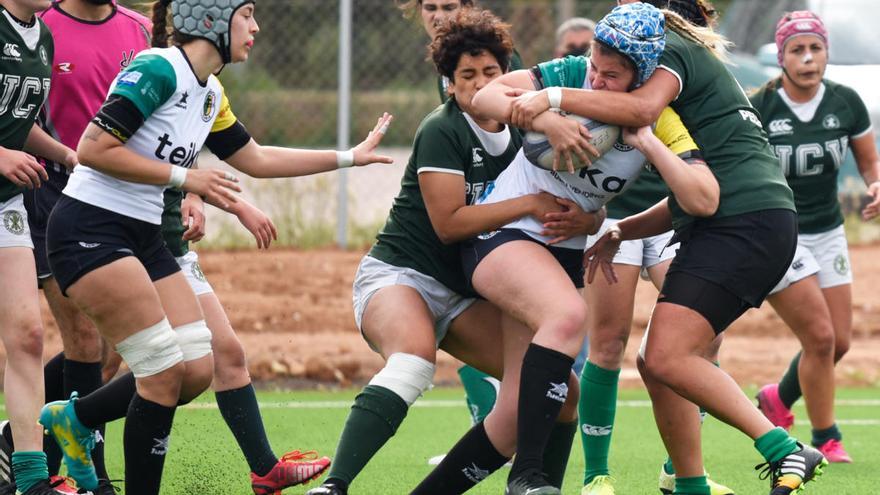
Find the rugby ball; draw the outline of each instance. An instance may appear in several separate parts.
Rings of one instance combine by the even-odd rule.
[[[592,136],[589,142],[599,151],[599,157],[603,156],[613,148],[620,138],[621,131],[619,126],[607,124],[577,115],[560,112],[565,118],[577,121],[586,127]],[[523,139],[523,150],[526,157],[532,164],[547,170],[553,170],[553,150],[548,139],[543,133],[533,132],[527,132]],[[572,155],[575,170],[589,165],[582,162],[576,155]],[[559,163],[558,171],[568,171],[565,163]]]

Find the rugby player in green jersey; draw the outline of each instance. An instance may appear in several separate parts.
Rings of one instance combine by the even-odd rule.
[[[676,472],[676,493],[710,494],[700,455],[676,440],[674,432],[685,423],[699,423],[699,406],[748,435],[766,461],[762,475],[770,478],[772,495],[785,495],[799,490],[821,472],[827,461],[817,450],[799,443],[764,417],[729,376],[704,357],[716,336],[749,308],[759,306],[789,267],[796,247],[797,225],[793,196],[770,148],[759,117],[724,63],[725,39],[708,29],[696,27],[666,9],[667,43],[657,71],[643,86],[632,92],[597,95],[593,92],[566,88],[553,101],[563,110],[602,121],[627,126],[643,126],[652,123],[667,105],[677,111],[692,134],[720,187],[720,201],[713,217],[696,219],[684,211],[674,195],[641,214],[624,219],[606,232],[585,254],[592,274],[600,268],[608,281],[614,280],[612,261],[621,241],[658,234],[673,227],[681,246],[668,271],[652,317],[640,367],[653,401],[656,419]],[[547,90],[521,95],[511,113],[511,122],[519,127],[540,129],[552,104]],[[554,149],[564,159],[572,152],[582,152],[575,130]]]
[[[494,406],[500,384],[497,379],[483,372],[465,364],[457,371],[465,391],[467,404],[471,418],[472,424],[477,424],[487,416]],[[445,21],[454,17],[463,9],[476,7],[474,0],[410,0],[400,5],[405,17],[418,17],[425,32],[431,40],[436,39],[438,27]],[[445,102],[452,96],[449,85],[450,80],[446,75],[438,74],[437,81],[437,87],[440,101]],[[509,63],[509,71],[522,69],[522,60],[514,47]],[[428,461],[428,465],[435,465],[442,461],[443,455],[433,456]]]
[[[794,359],[780,382],[763,387],[758,394],[759,407],[774,424],[790,430],[795,419],[790,410],[795,401],[803,394],[812,428],[812,444],[832,462],[852,462],[842,443],[842,435],[834,420],[834,366],[849,350],[852,326],[851,289],[852,276],[837,187],[838,172],[850,145],[871,201],[861,214],[865,220],[876,217],[880,203],[880,171],[874,133],[865,104],[853,89],[823,78],[828,60],[828,34],[822,21],[813,12],[799,11],[787,14],[777,23],[776,41],[782,73],[751,96],[751,102],[760,113],[771,145],[793,192],[798,213],[798,249],[790,268],[768,299],[779,314],[800,339],[803,349]]]
[[[474,112],[472,101],[474,93],[508,70],[512,46],[507,26],[489,12],[464,8],[456,18],[441,24],[429,50],[439,73],[449,78],[452,97],[423,120],[415,136],[412,153],[387,221],[369,254],[361,261],[352,291],[356,323],[367,341],[387,362],[355,399],[338,444],[330,474],[322,486],[308,491],[309,495],[343,495],[366,464],[394,434],[414,402],[433,382],[437,347],[498,378],[508,361],[501,345],[522,340],[516,335],[502,337],[499,310],[485,301],[476,300],[465,279],[457,243],[525,216],[543,217],[546,212],[561,210],[554,197],[542,192],[491,205],[474,205],[520,149],[521,139],[516,130]],[[491,446],[480,451],[475,463],[461,470],[461,458],[450,453],[434,472],[440,474],[416,488],[416,493],[462,493],[508,461],[514,450],[513,444]],[[489,433],[511,427],[488,420],[476,424],[467,435],[475,444],[486,445]],[[568,429],[568,443],[557,450],[571,449],[572,429]],[[571,423],[575,411],[573,402],[567,408]]]
[[[0,73],[4,80],[0,110],[0,264],[0,335],[7,357],[4,377],[5,405],[13,437],[15,451],[5,461],[0,477],[3,492],[27,495],[51,495],[57,493],[50,484],[46,457],[42,448],[42,430],[36,422],[41,404],[44,400],[44,384],[42,364],[43,330],[40,318],[34,256],[22,191],[38,187],[49,178],[44,168],[31,154],[41,156],[71,166],[76,163],[75,154],[68,148],[53,140],[34,123],[50,89],[54,44],[49,28],[34,14],[49,7],[50,2],[43,0],[1,0],[0,5],[0,39],[4,40],[0,60]]]

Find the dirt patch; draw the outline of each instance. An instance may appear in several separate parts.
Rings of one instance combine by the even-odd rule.
[[[206,251],[200,253],[202,268],[213,285],[248,353],[250,370],[256,379],[287,386],[344,385],[368,380],[382,365],[382,359],[370,350],[355,328],[351,303],[351,286],[356,267],[363,253],[330,249],[306,251],[273,248],[269,252],[246,251]],[[768,306],[750,311],[728,330],[722,352],[722,364],[741,384],[753,384],[777,378],[799,347],[788,329]],[[851,351],[836,370],[843,384],[866,385],[880,383],[880,292],[876,289],[880,276],[880,245],[852,247],[852,263],[856,276],[854,287],[854,340]],[[623,376],[625,385],[637,385],[639,381],[634,365],[638,342],[647,322],[656,294],[652,286],[644,282],[637,292],[635,326],[627,354]],[[438,362],[437,382],[454,382],[458,362],[442,352]],[[43,314],[47,327],[46,356],[51,356],[61,348],[56,327],[44,303]]]

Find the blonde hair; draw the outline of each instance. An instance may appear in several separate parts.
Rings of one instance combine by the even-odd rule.
[[[679,35],[708,49],[717,58],[725,63],[729,63],[728,52],[733,43],[722,35],[707,27],[697,26],[689,22],[675,12],[664,8],[662,11],[665,17],[666,27]]]

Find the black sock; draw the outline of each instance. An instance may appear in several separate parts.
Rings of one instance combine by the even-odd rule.
[[[124,429],[125,485],[125,494],[130,495],[158,495],[176,407],[166,407],[142,398],[136,394],[130,403]]]
[[[568,381],[574,359],[563,353],[532,343],[525,353],[521,373],[518,403],[517,440],[517,453],[509,478],[513,480],[529,470],[543,471],[543,457],[546,446],[568,392]]]
[[[137,391],[134,375],[130,372],[109,382],[88,395],[76,401],[74,407],[77,417],[83,425],[89,428],[96,428],[113,421],[127,416],[129,405]]]
[[[63,372],[64,396],[69,397],[72,392],[76,391],[82,396],[87,396],[102,386],[102,366],[100,362],[88,363],[65,359]],[[104,456],[104,425],[102,424],[97,427],[101,435],[91,454],[98,478],[108,479]]]
[[[412,491],[411,495],[451,495],[464,493],[505,464],[509,459],[497,451],[487,435],[483,422],[481,421],[471,428],[451,449],[440,464]]]
[[[565,473],[570,455],[575,434],[578,428],[578,420],[568,423],[556,422],[549,436],[543,458],[544,471],[549,482],[554,486],[561,489],[564,479]]]
[[[778,386],[778,391],[779,397],[783,404],[790,410],[793,405],[802,395],[799,379],[799,364],[801,357],[801,351],[793,359],[780,382]]]
[[[44,367],[44,379],[45,401],[50,402],[69,398],[69,393],[65,394],[63,386],[63,373],[64,353],[59,353],[46,363]],[[62,452],[52,437],[48,436],[43,436],[43,450],[46,454],[47,458],[47,464],[50,476],[57,475],[60,468],[62,457]]]
[[[238,389],[222,391],[215,394],[218,407],[227,425],[233,434],[252,471],[260,476],[265,476],[274,466],[278,460],[273,451],[266,435],[261,415],[253,387],[251,383]]]
[[[831,426],[831,427],[821,430],[812,429],[812,444],[814,447],[818,447],[833,439],[833,440],[842,441],[842,435],[836,423]]]

